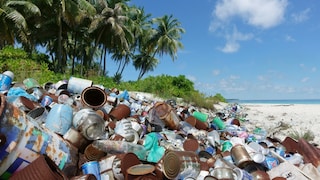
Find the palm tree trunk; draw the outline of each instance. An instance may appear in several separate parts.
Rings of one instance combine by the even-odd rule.
[[[107,52],[107,47],[104,47],[104,57],[103,64],[104,62],[103,67],[103,74],[105,77],[106,73],[106,62],[107,58],[106,60]]]
[[[116,74],[118,74],[120,70],[122,63],[122,61],[120,61],[117,69]]]
[[[60,3],[59,7],[58,18],[58,25],[59,29],[58,34],[58,53],[57,51],[58,60],[57,69],[55,69],[59,72],[61,72],[61,68],[62,58],[61,53],[62,55],[62,43],[61,45],[62,37],[62,30],[61,19],[62,15],[61,8],[62,8]]]
[[[77,45],[77,32],[75,32],[74,36],[73,40],[74,38],[74,47],[73,51],[72,64],[72,69],[71,74],[74,75],[74,70],[75,66],[74,68],[75,64],[76,51]]]
[[[120,74],[121,76],[125,68],[127,63],[124,63],[121,70]]]

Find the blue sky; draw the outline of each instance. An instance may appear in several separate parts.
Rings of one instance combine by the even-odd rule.
[[[259,99],[320,99],[320,0],[306,0],[302,1],[294,0],[202,0],[198,1],[190,0],[132,0],[131,3],[140,7],[144,7],[146,13],[151,13],[153,18],[172,14],[186,31],[182,36],[183,49],[179,50],[177,54],[177,59],[173,62],[169,55],[159,58],[160,62],[156,69],[143,77],[154,76],[165,74],[173,76],[184,75],[194,82],[194,88],[207,95],[221,94],[226,98],[235,98],[244,100]],[[123,80],[136,80],[139,74],[130,64],[123,75]],[[108,61],[109,65],[108,69],[109,75],[113,75],[116,70],[117,66]]]

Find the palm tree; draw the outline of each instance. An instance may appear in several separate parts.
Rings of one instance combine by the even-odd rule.
[[[176,54],[179,48],[183,48],[183,44],[179,41],[181,38],[181,33],[185,32],[183,28],[180,27],[180,23],[175,19],[171,16],[166,15],[161,18],[156,18],[151,21],[157,27],[154,29],[150,29],[144,30],[144,35],[140,42],[140,54],[135,57],[134,61],[134,65],[136,69],[140,69],[140,74],[139,72],[138,80],[142,78],[146,73],[154,70],[157,65],[159,61],[154,57],[158,54],[161,58],[165,54],[169,54],[173,61],[176,59]]]
[[[125,13],[128,9],[128,6],[124,3],[120,2],[112,3],[108,1],[110,5],[103,1],[99,1],[99,7],[95,9],[100,9],[101,11],[97,13],[92,22],[89,28],[89,32],[95,35],[95,48],[99,47],[100,44],[102,44],[104,48],[103,49],[109,52],[127,52],[129,49],[129,45],[132,40],[132,35],[130,31],[126,25],[128,18]],[[104,63],[103,73],[105,73],[106,67],[105,60]]]
[[[115,76],[120,77],[122,77],[125,67],[129,64],[131,59],[133,58],[136,51],[137,50],[139,50],[139,42],[142,41],[143,36],[143,32],[145,29],[149,29],[151,28],[151,24],[149,20],[149,19],[151,15],[149,14],[145,14],[145,13],[143,8],[138,8],[134,6],[131,6],[127,12],[127,16],[129,17],[129,21],[127,21],[127,25],[130,30],[131,31],[134,38],[132,42],[130,44],[129,51],[117,51],[113,52],[113,54],[111,58],[119,64]]]
[[[150,71],[153,71],[158,64],[160,62],[157,59],[151,56],[146,53],[141,53],[141,54],[134,56],[134,59],[133,64],[136,69],[137,70],[141,70],[139,71],[138,80],[140,80],[145,74],[146,73]]]
[[[14,45],[16,39],[24,45],[27,46],[31,46],[29,36],[30,33],[28,25],[28,20],[36,16],[41,16],[40,9],[36,5],[29,1],[19,1],[1,0],[0,3],[0,49],[6,45]]]
[[[74,54],[79,54],[76,50],[78,41],[83,41],[82,38],[86,38],[86,35],[82,34],[86,32],[83,27],[88,26],[87,22],[95,13],[95,9],[90,3],[85,0],[76,0],[78,1],[70,0],[33,0],[37,2],[38,6],[42,8],[42,12],[40,28],[33,30],[38,34],[36,42],[47,48],[51,55],[56,72],[65,72],[65,70],[68,65],[68,60],[69,58],[75,61],[76,55]],[[74,62],[71,62],[73,69],[74,67]],[[87,47],[92,45],[87,43]]]
[[[173,61],[177,58],[176,54],[179,48],[183,48],[183,44],[179,41],[181,38],[181,34],[185,32],[184,28],[179,27],[181,26],[180,22],[176,19],[174,19],[172,15],[168,16],[166,14],[164,17],[158,18],[153,19],[153,23],[158,26],[155,30],[155,33],[150,41],[150,51],[154,51],[154,55],[158,54],[161,58],[164,54],[169,54]]]

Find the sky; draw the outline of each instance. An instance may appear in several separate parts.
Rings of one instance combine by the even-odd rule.
[[[194,88],[210,97],[218,93],[228,99],[256,100],[291,99],[320,99],[320,0],[314,0],[197,0],[132,0],[130,3],[139,7],[143,7],[146,13],[150,13],[154,17],[161,17],[165,15],[172,15],[181,23],[181,27],[185,29],[185,33],[181,37],[181,41],[184,47],[177,52],[177,59],[173,61],[168,55],[158,58],[160,62],[154,71],[148,73],[143,77],[163,75],[177,76],[183,75],[194,83]],[[123,75],[123,80],[137,80],[138,72],[130,64]],[[109,61],[109,76],[116,72],[117,65]]]

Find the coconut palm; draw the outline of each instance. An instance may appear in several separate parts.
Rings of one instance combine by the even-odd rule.
[[[50,54],[55,65],[55,72],[64,72],[68,64],[68,58],[75,60],[75,54],[80,54],[76,50],[77,43],[86,36],[80,33],[86,32],[82,28],[89,25],[84,23],[89,20],[95,13],[95,9],[90,3],[85,0],[79,0],[75,1],[71,0],[35,0],[40,7],[42,7],[42,12],[40,28],[34,30],[38,35],[37,39],[37,43],[39,43],[43,46],[46,47]],[[74,63],[72,62],[72,67],[74,67]],[[87,44],[87,46],[91,46],[91,44]]]
[[[136,69],[137,70],[141,70],[139,71],[138,80],[140,80],[145,74],[146,73],[150,71],[153,71],[158,64],[159,63],[158,59],[155,58],[151,56],[147,53],[141,53],[141,54],[134,56],[134,59],[133,64]]]
[[[0,3],[0,49],[6,45],[14,45],[16,39],[21,43],[26,46],[31,46],[30,41],[29,37],[28,37],[30,33],[28,25],[28,21],[35,16],[40,16],[40,9],[36,5],[29,1],[19,1],[5,0],[1,0]]]
[[[165,15],[164,17],[158,18],[153,19],[152,22],[156,28],[154,29],[150,29],[144,30],[144,35],[140,42],[140,55],[135,56],[134,63],[135,68],[140,70],[139,77],[138,75],[138,80],[142,78],[146,73],[154,70],[157,65],[159,61],[154,57],[158,54],[161,58],[165,54],[169,54],[173,61],[176,59],[176,54],[179,48],[183,48],[183,44],[179,41],[181,38],[181,34],[185,32],[183,28],[180,27],[180,23],[175,19],[173,19],[173,15],[169,16]]]
[[[147,14],[145,13],[143,8],[138,8],[134,6],[132,6],[127,13],[127,15],[129,18],[127,25],[130,30],[131,31],[134,38],[131,44],[130,45],[130,50],[128,51],[114,52],[113,56],[111,58],[117,62],[118,62],[118,68],[115,74],[119,77],[121,77],[123,72],[124,72],[125,67],[130,63],[130,61],[133,57],[137,49],[138,51],[139,49],[139,45],[142,40],[144,35],[143,31],[147,29],[151,29],[151,25],[150,20],[151,14]]]
[[[95,9],[101,10],[94,18],[89,28],[89,32],[95,35],[95,48],[99,47],[100,44],[103,45],[103,49],[108,51],[109,53],[114,52],[127,52],[129,49],[129,45],[132,40],[132,35],[130,31],[126,25],[128,18],[125,13],[128,9],[128,7],[125,3],[121,2],[114,3],[113,1],[108,1],[108,3],[103,1],[99,1],[99,7]],[[105,74],[106,68],[106,62],[104,60],[103,70]]]
[[[173,60],[175,60],[177,56],[176,54],[179,48],[183,48],[183,47],[182,43],[178,40],[181,40],[181,34],[185,32],[185,31],[181,26],[180,22],[171,15],[170,16],[166,15],[164,17],[158,18],[153,19],[153,22],[156,26],[155,33],[150,41],[150,51],[154,51],[154,55],[158,54],[161,58],[164,54],[168,54],[172,59]]]

